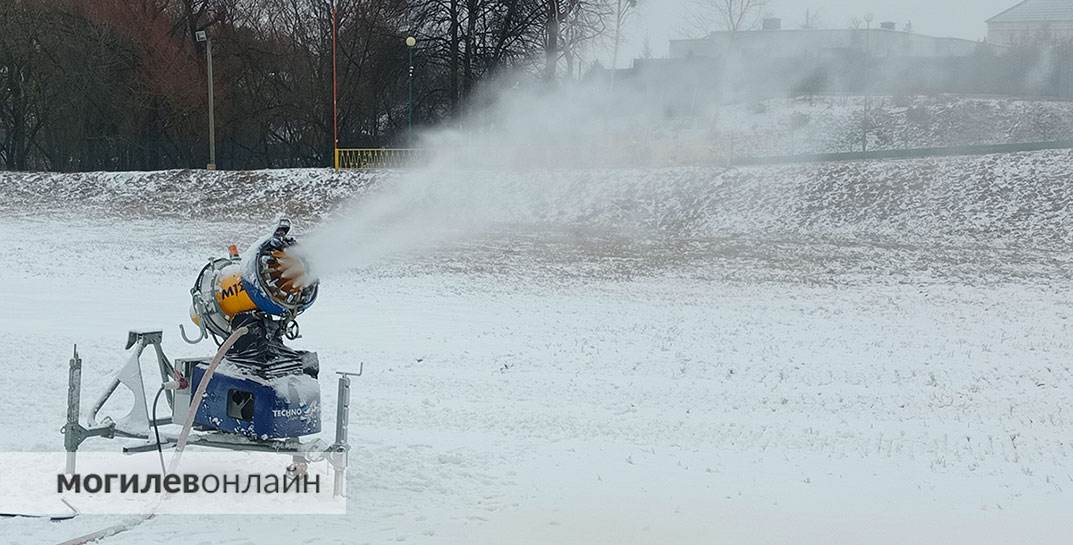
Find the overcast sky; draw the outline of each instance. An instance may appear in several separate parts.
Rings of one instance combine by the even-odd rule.
[[[798,28],[803,22],[806,9],[819,10],[820,23],[827,28],[848,28],[851,16],[863,18],[865,14],[873,13],[875,27],[882,21],[895,21],[901,29],[908,21],[912,22],[914,32],[938,36],[948,36],[977,40],[986,37],[986,19],[1016,4],[1021,0],[769,0],[766,10],[769,15],[783,18],[783,28]],[[699,3],[716,0],[639,0],[640,7],[630,22],[625,50],[620,65],[627,65],[640,54],[647,35],[654,56],[665,56],[668,39],[697,35],[696,10]]]

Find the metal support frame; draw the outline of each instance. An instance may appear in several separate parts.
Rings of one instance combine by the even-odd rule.
[[[280,441],[256,441],[243,437],[221,432],[212,432],[191,437],[188,444],[192,445],[241,451],[270,452],[292,455],[294,461],[314,462],[326,459],[333,470],[333,496],[340,497],[345,495],[345,476],[348,464],[347,459],[350,448],[348,439],[351,378],[362,376],[364,366],[362,362],[357,373],[339,371],[336,423],[334,442],[325,448],[320,439],[304,443],[297,438]],[[156,443],[149,443],[150,433],[140,434],[116,429],[116,423],[109,418],[100,426],[83,427],[80,423],[80,402],[82,361],[75,346],[74,356],[70,361],[67,416],[66,424],[61,428],[67,453],[66,473],[75,473],[76,453],[82,442],[91,437],[144,439],[148,443],[124,447],[123,452],[129,454],[156,450]],[[130,331],[125,348],[135,350],[133,357],[139,358],[144,350],[150,345],[154,346],[163,383],[174,377],[175,369],[162,350],[162,331],[139,332]],[[120,381],[115,378],[94,406],[90,420],[94,420],[101,408],[119,386]],[[152,424],[173,424],[172,416],[148,422]],[[163,440],[161,446],[168,449],[175,446],[174,439]],[[174,397],[170,391],[167,400],[174,411]]]
[[[348,462],[348,455],[350,447],[348,440],[349,430],[349,413],[351,377],[360,377],[363,372],[363,362],[357,373],[343,372],[336,372],[339,376],[338,382],[337,413],[335,441],[326,452],[329,463],[332,467],[334,472],[333,495],[337,497],[345,495],[345,478]]]
[[[175,368],[162,350],[162,331],[139,332],[131,331],[128,334],[128,339],[124,349],[129,350],[140,343],[142,350],[148,345],[152,345],[157,358],[158,367],[161,377],[163,383],[176,377]],[[170,408],[174,409],[174,392],[168,388],[165,392]],[[137,354],[140,358],[141,351]]]
[[[174,377],[174,369],[164,353],[161,345],[163,336],[162,331],[129,331],[125,349],[129,350],[133,348],[132,360],[140,361],[141,355],[148,346],[152,345],[156,354],[162,383],[167,382]],[[112,381],[106,391],[94,404],[89,415],[89,422],[94,424],[100,411],[122,382],[121,377],[117,376]],[[144,384],[141,384],[140,369],[137,369],[139,376],[138,381],[142,391],[133,391],[136,405],[146,403]],[[169,403],[169,407],[174,408],[174,397],[172,392],[168,392],[167,398]],[[136,435],[126,431],[126,435],[136,436]],[[146,406],[146,415],[148,418],[148,411]]]
[[[66,453],[65,473],[74,474],[76,470],[76,452],[81,443],[88,438],[98,436],[112,439],[115,435],[115,424],[110,422],[103,426],[90,428],[83,427],[80,423],[80,397],[82,361],[75,345],[72,359],[70,360],[69,373],[67,420],[61,431],[64,435],[64,442]]]

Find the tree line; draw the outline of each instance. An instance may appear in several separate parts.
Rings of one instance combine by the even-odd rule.
[[[217,161],[221,168],[242,169],[326,166],[333,160],[333,119],[338,119],[338,144],[343,147],[412,146],[414,129],[463,119],[482,81],[508,75],[544,81],[546,85],[585,75],[600,49],[610,54],[610,65],[617,65],[622,31],[638,0],[0,0],[0,170],[152,170],[202,167],[209,161],[206,46],[197,36],[205,31],[212,43],[216,105]],[[851,51],[831,59],[791,59],[748,64],[744,73],[728,70],[721,59],[681,59],[676,63],[654,63],[648,77],[641,69],[610,75],[610,87],[652,89],[642,95],[665,103],[665,112],[687,115],[705,100],[836,93],[980,93],[1073,98],[1073,47],[1021,47],[999,54],[984,44],[970,57],[901,63]],[[755,29],[764,14],[765,0],[697,0],[702,28]],[[336,40],[337,112],[332,98],[333,33]],[[816,26],[811,11],[805,26]]]
[[[0,3],[0,168],[11,170],[147,170],[196,167],[207,163],[207,85],[205,43],[198,41],[198,32],[205,31],[212,43],[219,165],[223,168],[269,168],[329,165],[332,153],[333,8],[336,20],[339,143],[353,148],[407,144],[411,120],[421,126],[453,119],[482,80],[517,71],[550,81],[579,76],[598,39],[619,41],[622,23],[635,0],[129,0],[5,0]],[[413,36],[417,44],[410,50],[405,39]]]

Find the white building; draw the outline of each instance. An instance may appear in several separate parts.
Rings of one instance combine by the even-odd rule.
[[[1052,44],[1073,41],[1073,0],[1025,0],[988,20],[988,41],[993,44],[1006,46]]]
[[[767,30],[730,32],[726,31],[714,32],[703,39],[675,40],[670,43],[670,57],[675,58],[699,57],[718,58],[732,54],[746,58],[789,59],[805,56],[815,58],[843,56],[848,53],[858,53],[877,58],[902,59],[934,59],[971,56],[980,44],[970,40],[954,38],[941,38],[894,30],[892,24],[885,23],[884,28],[866,29],[802,29],[784,30],[769,24]],[[1072,5],[1073,0],[1065,0]]]

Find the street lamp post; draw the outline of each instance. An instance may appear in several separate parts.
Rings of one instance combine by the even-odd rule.
[[[408,86],[408,136],[412,146],[413,132],[413,91],[414,69],[413,54],[417,41],[415,37],[409,35],[405,42],[407,46],[409,55]]]
[[[207,166],[207,170],[216,170],[215,128],[214,101],[214,89],[213,66],[211,41],[208,36],[206,31],[197,31],[196,36],[198,42],[205,42],[206,48],[208,91],[209,125],[209,147],[210,161]]]

